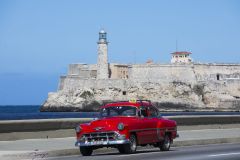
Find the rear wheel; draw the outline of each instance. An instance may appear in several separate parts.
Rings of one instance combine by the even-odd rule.
[[[83,156],[91,156],[91,155],[93,151],[94,150],[90,147],[80,147],[80,151]]]
[[[169,150],[171,146],[171,140],[169,135],[165,135],[163,142],[161,142],[159,148],[160,146],[161,151],[169,151]]]

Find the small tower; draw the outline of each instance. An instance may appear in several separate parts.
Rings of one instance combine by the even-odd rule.
[[[109,77],[109,73],[108,56],[108,51],[107,44],[108,46],[107,37],[107,33],[102,29],[99,33],[99,41],[97,42],[98,46],[98,55],[97,72],[97,79],[108,79]]]

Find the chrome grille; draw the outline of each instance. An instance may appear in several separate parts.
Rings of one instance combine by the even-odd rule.
[[[114,132],[94,132],[96,133],[91,133],[85,134],[82,136],[82,140],[83,138],[84,140],[89,142],[98,141],[109,141],[117,139],[115,137],[118,135]]]

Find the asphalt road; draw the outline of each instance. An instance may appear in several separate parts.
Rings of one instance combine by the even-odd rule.
[[[143,149],[136,152],[138,153],[127,155],[123,154],[119,154],[116,149],[116,152],[104,153],[95,152],[92,156],[86,157],[82,157],[81,155],[71,156],[57,157],[53,158],[49,158],[46,160],[78,160],[82,159],[87,160],[127,160],[125,159],[138,160],[144,159],[151,160],[240,160],[240,143],[238,144],[223,144],[213,145],[199,146],[181,147],[177,147],[171,148],[171,150],[166,152],[162,152],[157,149],[158,148],[153,148]]]

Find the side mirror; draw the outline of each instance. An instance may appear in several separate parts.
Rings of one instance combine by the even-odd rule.
[[[96,117],[94,118],[92,119],[94,120],[98,120],[100,118]]]

